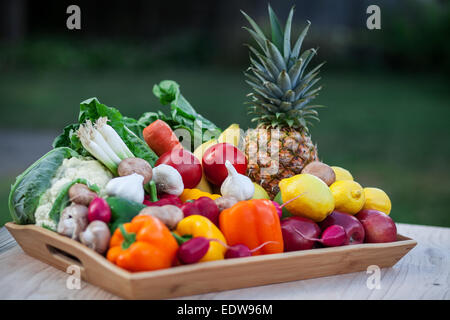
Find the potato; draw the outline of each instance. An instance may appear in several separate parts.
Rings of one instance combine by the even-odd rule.
[[[315,161],[308,164],[308,165],[304,167],[301,173],[304,174],[310,174],[315,176],[319,178],[323,181],[329,186],[333,183],[335,182],[336,177],[334,172],[333,169],[329,166],[323,163],[318,161]]]

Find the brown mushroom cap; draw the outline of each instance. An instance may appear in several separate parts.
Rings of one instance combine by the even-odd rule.
[[[304,174],[310,174],[315,176],[319,178],[325,182],[328,186],[335,182],[336,178],[334,171],[331,167],[323,163],[318,161],[315,161],[308,164],[308,165],[304,167],[301,173]]]
[[[69,200],[72,202],[80,205],[89,206],[90,202],[95,198],[97,197],[97,194],[93,191],[89,189],[86,185],[81,183],[77,183],[70,187],[69,192],[68,190]]]
[[[143,185],[149,183],[152,178],[153,174],[151,165],[146,161],[140,158],[128,158],[121,161],[118,167],[118,172],[119,176],[126,176],[130,175],[134,173],[138,174],[144,177]]]

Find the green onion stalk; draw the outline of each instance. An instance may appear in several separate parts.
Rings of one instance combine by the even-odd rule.
[[[117,175],[117,169],[120,162],[124,159],[134,157],[133,153],[128,148],[121,138],[113,128],[107,124],[108,119],[106,116],[98,119],[94,126],[90,120],[87,120],[86,123],[81,125],[77,133],[84,148],[94,157],[101,162],[115,175]]]

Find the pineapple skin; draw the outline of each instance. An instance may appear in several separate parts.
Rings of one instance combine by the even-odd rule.
[[[245,153],[248,160],[247,175],[250,179],[263,187],[272,199],[273,199],[280,190],[278,185],[281,180],[301,173],[304,167],[311,162],[318,160],[318,153],[317,146],[313,144],[310,136],[305,130],[301,131],[286,127],[275,129],[267,127],[261,126],[256,129],[248,129],[245,139]]]

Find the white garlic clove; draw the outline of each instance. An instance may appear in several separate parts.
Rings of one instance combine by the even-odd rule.
[[[222,196],[232,197],[237,199],[239,201],[249,200],[253,197],[255,188],[253,183],[250,178],[244,175],[238,173],[230,161],[226,160],[225,165],[228,171],[228,176],[222,184],[221,187],[221,192]]]

